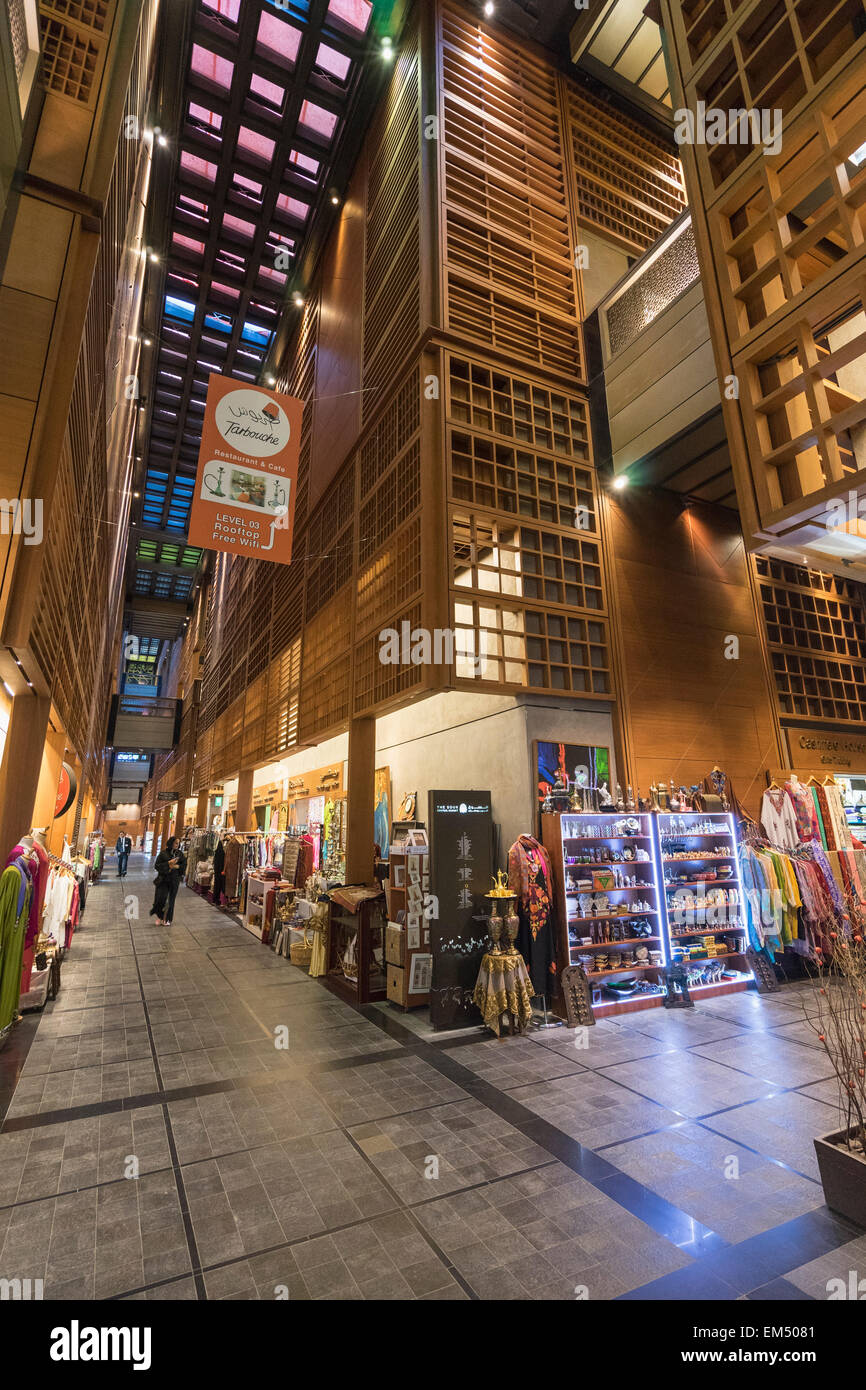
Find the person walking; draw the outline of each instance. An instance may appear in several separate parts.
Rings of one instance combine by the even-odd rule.
[[[174,905],[178,889],[186,867],[186,860],[177,837],[171,836],[155,860],[154,901],[149,915],[156,916],[156,926],[172,925]]]
[[[128,858],[132,848],[132,839],[127,835],[120,834],[117,839],[115,847],[118,863],[118,877],[122,879],[126,876],[127,872]]]

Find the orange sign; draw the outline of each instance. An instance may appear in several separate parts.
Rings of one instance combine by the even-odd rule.
[[[210,374],[189,532],[190,545],[288,564],[291,560],[297,474],[304,402],[262,387],[246,385],[219,374]]]

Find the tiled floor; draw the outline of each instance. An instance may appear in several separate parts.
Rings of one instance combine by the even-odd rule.
[[[499,1042],[477,1029],[443,1037],[384,1005],[358,1010],[255,942],[234,921],[183,889],[173,929],[157,929],[148,917],[151,866],[135,855],[124,887],[111,877],[91,890],[84,922],[63,968],[63,992],[41,1017],[25,1018],[0,1058],[0,1107],[9,1101],[0,1135],[0,1278],[43,1278],[47,1299],[559,1299],[828,1298],[834,1279],[866,1278],[866,1234],[825,1209],[811,1139],[836,1125],[835,1094],[822,1049],[806,1019],[807,993],[793,985],[768,998],[747,994],[706,1001],[692,1011],[635,1013],[575,1033],[559,1028]]]

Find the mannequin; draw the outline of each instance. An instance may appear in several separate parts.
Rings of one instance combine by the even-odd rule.
[[[546,998],[551,994],[555,969],[555,957],[552,915],[553,911],[552,877],[549,856],[541,843],[529,835],[521,835],[508,851],[508,884],[511,891],[517,894],[517,907],[520,924],[516,945],[527,964],[535,993]]]

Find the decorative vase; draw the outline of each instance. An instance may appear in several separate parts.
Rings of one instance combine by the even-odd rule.
[[[501,948],[500,943],[504,925],[503,920],[500,916],[494,914],[489,918],[488,925],[488,930],[492,946],[492,953],[499,953]]]
[[[505,931],[508,952],[514,950],[516,940],[520,925],[519,918],[512,905],[506,920]]]

